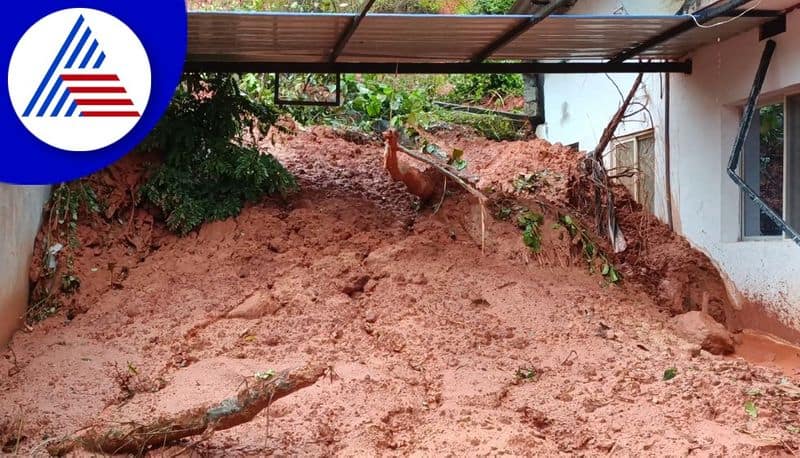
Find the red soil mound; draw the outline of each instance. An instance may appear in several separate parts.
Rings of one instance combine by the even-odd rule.
[[[300,366],[311,360],[329,362],[335,376],[281,400],[252,422],[216,434],[184,451],[182,443],[167,451],[216,455],[557,455],[691,455],[746,456],[783,453],[798,448],[791,428],[800,421],[781,373],[697,351],[670,331],[669,318],[635,280],[614,287],[569,258],[569,241],[559,237],[549,218],[540,263],[522,244],[519,229],[509,222],[494,221],[488,226],[486,254],[480,252],[480,211],[466,194],[455,192],[438,212],[415,210],[413,199],[381,169],[382,145],[354,145],[321,128],[280,139],[274,153],[297,175],[303,190],[284,205],[269,201],[250,206],[237,218],[210,224],[182,239],[165,232],[158,219],[120,203],[115,217],[87,221],[79,229],[81,248],[73,251],[82,286],[73,297],[74,316],[66,308],[26,332],[18,332],[0,364],[0,444],[8,452],[39,454],[49,442],[95,422],[142,420],[228,397],[260,371]],[[553,186],[539,195],[564,205],[571,161],[561,148],[535,142],[502,144],[446,137],[466,149],[471,171],[500,187],[529,163],[531,172],[551,167]],[[103,195],[126,195],[116,188],[141,173],[140,159],[131,157],[92,180],[119,173]],[[639,245],[640,258],[622,259],[629,269],[664,255],[655,234]],[[743,406],[753,401],[758,414],[750,416]],[[626,216],[622,219],[629,239],[633,232]],[[664,381],[666,369],[674,368],[675,378]]]

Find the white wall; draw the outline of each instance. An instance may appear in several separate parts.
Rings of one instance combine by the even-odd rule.
[[[800,247],[787,240],[763,241],[739,241],[740,227],[740,191],[726,175],[727,162],[738,127],[741,107],[749,93],[765,42],[758,42],[758,30],[753,30],[720,44],[709,46],[698,51],[692,56],[694,64],[693,74],[672,76],[672,139],[673,189],[680,211],[683,233],[690,241],[704,249],[719,265],[739,291],[752,299],[769,303],[789,324],[800,326]],[[787,32],[776,37],[777,47],[762,93],[764,101],[800,86],[800,10],[787,16]]]
[[[627,95],[637,75],[629,74],[588,74],[584,75],[546,75],[544,87],[546,123],[538,128],[537,135],[553,142],[568,144],[578,142],[581,150],[590,151],[596,147],[603,131]],[[620,137],[653,128],[656,147],[654,211],[659,218],[666,220],[668,215],[667,200],[664,192],[665,182],[663,114],[666,74],[647,74],[643,80],[635,101],[648,105],[649,113],[642,113],[625,121],[616,132],[616,136]],[[620,9],[623,4],[618,0],[579,0],[568,14],[611,14]]]
[[[0,183],[0,347],[4,346],[20,324],[27,305],[29,286],[29,268],[35,239],[40,224],[43,206],[49,194],[49,187],[35,186],[13,186]]]
[[[736,293],[741,293],[742,304],[747,300],[762,302],[781,317],[783,322],[800,330],[800,247],[786,240],[762,241],[740,241],[740,192],[726,174],[727,162],[738,127],[741,108],[749,92],[764,44],[758,41],[758,29],[701,49],[692,54],[694,67],[691,75],[671,75],[671,176],[675,227],[697,247],[707,253],[727,277]],[[549,75],[545,81],[546,124],[538,131],[545,139],[565,143],[580,142],[581,149],[590,150],[595,147],[601,133],[620,103],[620,96],[605,75]],[[800,93],[800,10],[787,16],[787,32],[774,38],[779,43],[762,93],[766,101],[794,87]],[[647,75],[641,96],[647,99],[654,118],[656,137],[656,215],[664,219],[667,213],[664,180],[664,122],[663,75]],[[608,13],[590,2],[581,1],[575,13]],[[613,76],[623,92],[627,92],[634,76]],[[627,123],[616,132],[618,136],[642,129],[641,123]]]

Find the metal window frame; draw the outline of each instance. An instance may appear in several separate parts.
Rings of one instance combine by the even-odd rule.
[[[789,125],[788,112],[789,97],[800,96],[800,91],[783,91],[780,96],[761,101],[757,103],[755,108],[759,109],[769,105],[782,104],[784,108],[784,115],[783,126],[784,130],[783,153],[783,165],[782,210],[781,218],[787,220],[789,209],[788,207],[789,203],[787,198],[792,184],[800,185],[800,179],[796,184],[791,178],[790,171],[788,170],[789,160],[789,137],[791,133],[788,129]],[[744,192],[740,192],[740,213],[739,217],[740,223],[740,241],[779,241],[786,240],[790,238],[784,229],[779,235],[747,235],[745,232],[745,219],[746,203],[748,199]],[[745,174],[744,155],[742,154],[739,165],[741,174]]]
[[[613,152],[618,145],[633,142],[634,165],[638,171],[641,171],[639,151],[639,143],[644,139],[652,138],[655,149],[655,128],[651,127],[640,131],[615,138],[611,146]],[[634,199],[639,203],[643,205],[641,201],[641,195],[640,184],[641,186],[640,172],[634,176]],[[612,152],[611,156],[612,160],[612,167],[618,167],[616,154]],[[655,180],[655,169],[654,172],[654,178]]]
[[[771,219],[782,229],[788,238],[800,246],[800,232],[788,224],[786,220],[772,210],[740,176],[737,170],[746,139],[752,123],[759,96],[769,68],[777,43],[771,39],[766,42],[762,55],[744,111],[727,166],[727,173],[731,180],[741,189],[742,193],[756,203],[767,215]]]

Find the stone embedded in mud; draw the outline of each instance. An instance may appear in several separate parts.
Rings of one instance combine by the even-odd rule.
[[[373,310],[367,310],[364,315],[366,323],[372,323],[376,322],[378,318],[378,313]]]
[[[265,315],[275,313],[281,306],[275,303],[267,294],[259,291],[247,298],[227,314],[227,318],[256,319],[260,318]]]
[[[704,312],[698,311],[692,311],[678,316],[673,319],[677,333],[691,343],[697,344],[703,349],[713,354],[728,354],[734,352],[734,342],[732,336],[723,325],[714,320],[711,316]]]

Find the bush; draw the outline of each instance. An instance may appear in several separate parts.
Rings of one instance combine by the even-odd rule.
[[[436,14],[440,12],[441,8],[441,2],[436,0],[377,0],[370,11],[377,13],[404,13],[427,14]]]
[[[511,9],[515,2],[515,0],[476,0],[470,9],[471,14],[507,14]]]
[[[515,96],[522,95],[523,89],[523,82],[522,75],[518,74],[469,74],[465,75],[454,75],[451,79],[454,88],[448,97],[451,101],[458,102],[478,103],[490,96],[498,97]]]
[[[240,92],[238,77],[212,74],[203,75],[193,74],[186,76],[175,96],[168,111],[144,146],[164,151],[164,163],[155,171],[142,188],[142,195],[164,213],[168,228],[183,235],[205,222],[228,218],[239,213],[246,202],[260,199],[267,195],[284,194],[296,188],[295,180],[272,155],[261,153],[256,147],[248,145],[243,136],[244,128],[273,123],[277,116],[273,109],[253,102]]]

